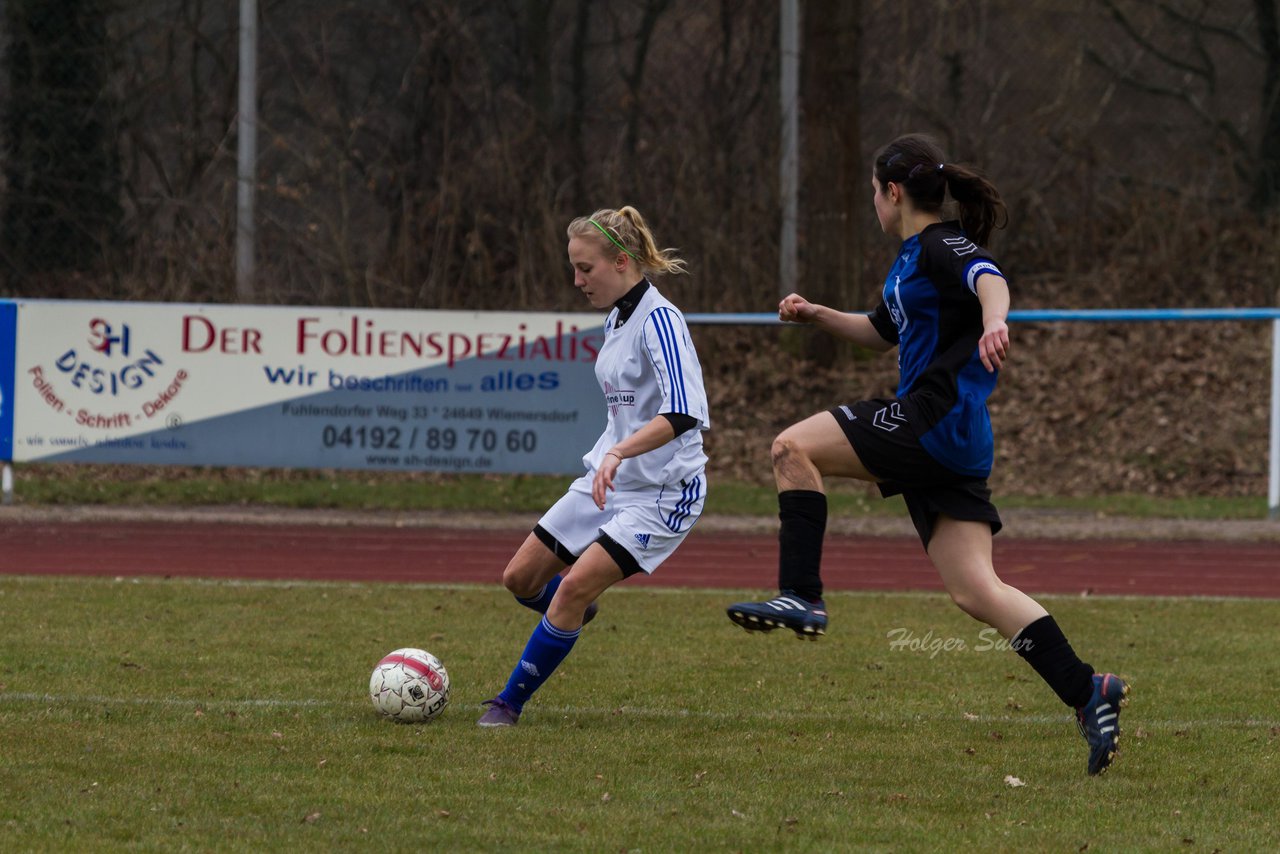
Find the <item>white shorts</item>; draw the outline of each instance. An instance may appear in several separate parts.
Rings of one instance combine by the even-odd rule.
[[[598,510],[592,498],[591,491],[593,475],[584,475],[573,482],[564,496],[555,503],[538,523],[572,554],[580,556],[603,533],[631,554],[644,572],[650,574],[675,551],[698,519],[703,509],[706,493],[706,475],[701,473],[689,480],[664,486],[647,486],[607,492],[605,511]]]

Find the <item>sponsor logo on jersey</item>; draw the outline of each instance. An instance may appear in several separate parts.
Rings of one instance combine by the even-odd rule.
[[[636,405],[636,394],[634,390],[617,389],[606,381],[604,388],[606,406],[610,409],[611,415],[616,416],[619,408],[625,406],[632,407]]]
[[[942,241],[954,251],[957,255],[962,257],[973,253],[977,251],[977,246],[967,238],[962,236],[958,237],[946,238]]]

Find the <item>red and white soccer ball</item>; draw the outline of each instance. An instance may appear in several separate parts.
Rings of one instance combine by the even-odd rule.
[[[448,704],[450,688],[449,676],[442,662],[429,652],[414,648],[402,648],[389,653],[374,668],[370,681],[370,696],[375,709],[383,716],[402,723],[415,723],[428,721],[438,716]]]

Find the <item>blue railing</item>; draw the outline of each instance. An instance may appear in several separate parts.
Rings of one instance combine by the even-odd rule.
[[[1268,514],[1272,520],[1280,520],[1280,308],[1175,308],[1171,309],[1084,309],[1080,310],[1048,309],[1013,310],[1008,315],[1009,322],[1117,322],[1121,323],[1169,321],[1273,321],[1270,414]],[[775,313],[693,313],[685,316],[690,324],[713,325],[783,325]]]
[[[1280,308],[1186,308],[1182,309],[1038,309],[1010,311],[1008,318],[1010,322],[1057,322],[1068,321],[1115,322],[1261,320],[1280,320]],[[781,325],[776,313],[686,313],[686,321],[692,324],[713,325]]]

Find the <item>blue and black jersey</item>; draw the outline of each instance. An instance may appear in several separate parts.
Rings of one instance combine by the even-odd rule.
[[[897,259],[885,281],[882,301],[869,317],[883,339],[897,345],[900,380],[896,395],[928,454],[955,472],[976,478],[988,478],[993,463],[993,438],[986,401],[996,385],[997,374],[986,371],[976,349],[983,330],[981,305],[976,294],[976,278],[987,272],[1004,277],[989,252],[968,239],[956,221],[934,223],[902,243]]]

